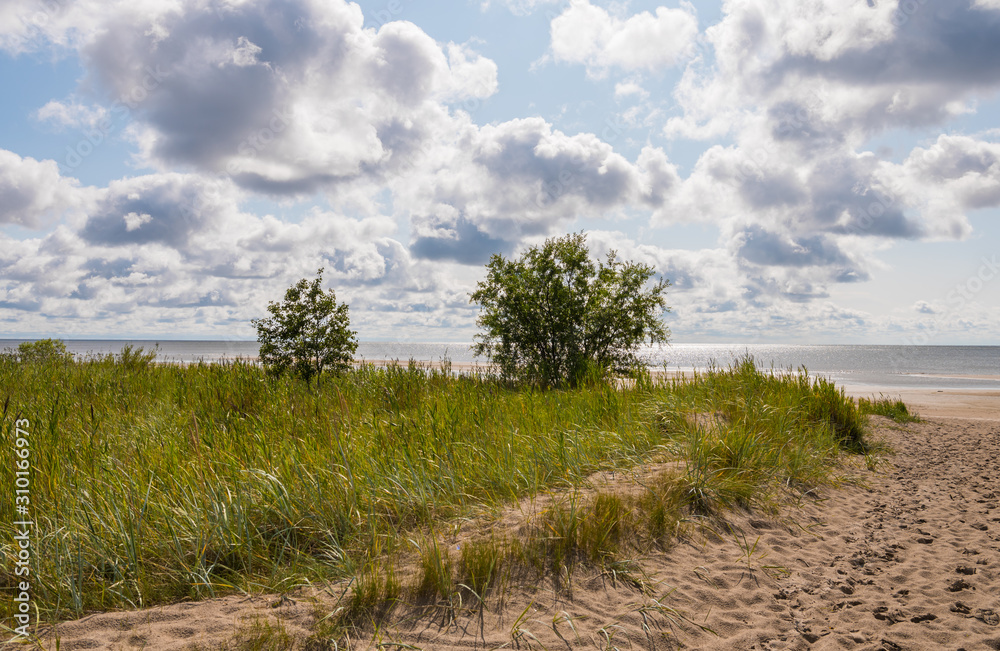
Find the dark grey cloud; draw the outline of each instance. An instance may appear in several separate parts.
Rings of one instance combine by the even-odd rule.
[[[780,233],[770,232],[759,226],[750,226],[743,232],[738,252],[742,258],[757,265],[791,267],[843,265],[852,264],[850,258],[840,249],[838,245],[826,236],[820,235],[792,238]]]
[[[325,80],[335,82],[342,64],[347,25],[332,29],[314,24],[310,3],[305,0],[269,0],[230,6],[178,12],[161,17],[157,30],[140,24],[132,14],[112,16],[103,35],[82,49],[81,54],[95,81],[108,90],[111,100],[122,98],[133,102],[142,118],[159,134],[152,154],[169,163],[190,164],[214,170],[241,147],[252,147],[248,137],[269,127],[276,117],[282,119],[290,102],[290,85],[305,82],[309,67],[320,53]]]
[[[482,265],[494,254],[502,254],[509,255],[513,249],[513,243],[489,236],[465,218],[459,218],[449,230],[449,235],[441,236],[425,236],[416,238],[410,246],[411,253],[418,258],[434,260],[449,260],[470,265]]]
[[[0,300],[0,309],[7,309],[26,312],[36,312],[40,311],[42,307],[42,303],[35,299],[24,299],[11,301],[5,300]]]
[[[828,156],[815,164],[808,178],[810,198],[809,204],[803,207],[803,221],[825,232],[910,239],[921,237],[925,232],[919,222],[908,218],[904,211],[904,197],[896,196],[895,192],[881,189],[874,172],[875,159],[863,159],[845,154]]]
[[[668,280],[674,290],[685,290],[694,288],[697,283],[697,279],[690,269],[685,266],[670,264],[669,262],[661,267],[658,267],[659,277]]]
[[[171,297],[152,301],[153,306],[174,309],[183,309],[213,307],[231,307],[239,304],[241,297],[233,292],[227,291],[212,290],[212,291],[197,293],[192,296]]]
[[[778,142],[793,142],[799,145],[801,152],[814,152],[819,149],[825,149],[844,144],[847,133],[842,125],[831,123],[818,114],[815,96],[805,99],[794,99],[780,100],[767,107],[767,118],[771,126],[771,137]]]
[[[501,131],[481,145],[473,157],[473,161],[489,170],[501,184],[528,184],[539,188],[536,201],[542,207],[554,204],[567,195],[581,197],[592,207],[606,207],[619,205],[628,200],[638,187],[638,177],[636,169],[622,158],[613,156],[612,148],[595,138],[582,138],[575,142],[547,143],[551,135],[546,124],[535,121],[526,121],[516,127]]]
[[[749,175],[741,182],[740,191],[744,199],[755,209],[765,209],[780,206],[797,205],[802,203],[808,196],[808,190],[802,187],[798,179],[789,173],[768,173],[759,175]]]
[[[836,56],[824,61],[815,56],[789,56],[772,69],[773,74],[808,73],[843,80],[858,86],[893,84],[939,84],[964,87],[991,86],[1000,83],[1000,69],[995,64],[1000,58],[1000,11],[976,7],[973,0],[922,0],[918,2],[902,2],[901,6],[914,9],[909,13],[901,8],[897,15],[895,32],[890,40],[867,47],[846,48]]]
[[[937,200],[952,203],[957,211],[993,207],[1000,204],[1000,143],[979,140],[971,137],[942,135],[935,144],[925,150],[916,150],[901,168],[912,180],[914,192],[938,194]]]
[[[901,3],[890,38],[874,43],[860,42],[843,47],[832,56],[818,48],[803,53],[787,52],[761,69],[757,78],[764,95],[777,97],[766,110],[773,124],[774,137],[779,140],[798,140],[805,146],[815,145],[816,141],[839,142],[843,135],[855,129],[868,133],[895,127],[919,127],[941,123],[954,116],[953,101],[978,93],[993,92],[1000,86],[1000,11],[976,7],[973,0],[914,0]],[[856,89],[855,96],[782,98],[788,86],[793,86],[803,79],[847,85]],[[829,111],[829,101],[848,107],[847,111]]]
[[[180,166],[230,176],[242,187],[266,194],[304,195],[356,182],[380,182],[387,174],[413,167],[413,160],[440,144],[432,139],[449,124],[448,100],[489,96],[496,88],[496,65],[458,45],[441,46],[412,23],[392,22],[375,31],[363,29],[363,16],[358,6],[339,0],[253,0],[235,5],[187,5],[184,11],[166,11],[157,16],[112,10],[79,51],[89,72],[84,88],[101,90],[113,105],[111,114],[127,113],[140,124],[143,155],[160,167]]]
[[[107,279],[125,277],[130,274],[134,264],[134,260],[129,258],[120,257],[118,258],[90,258],[82,265],[82,269],[87,275],[87,277],[95,277]]]
[[[112,185],[89,216],[81,232],[83,238],[92,244],[113,245],[158,243],[177,248],[185,248],[194,234],[211,222],[210,207],[205,205],[204,187],[177,174],[164,177],[141,177]]]
[[[733,134],[736,145],[707,149],[678,193],[680,211],[703,215],[719,224],[745,290],[741,299],[762,310],[777,299],[804,303],[827,297],[830,284],[868,281],[866,259],[884,241],[938,237],[959,239],[971,233],[966,211],[1000,204],[1000,149],[979,142],[944,137],[927,150],[917,148],[902,166],[865,151],[867,138],[886,130],[942,124],[1000,88],[1000,10],[975,8],[971,0],[914,0],[859,4],[830,2],[787,3],[776,0],[749,0],[725,5],[725,18],[706,35],[715,48],[716,61],[712,67],[693,65],[676,95],[686,115],[668,120],[667,135]]]
[[[706,314],[720,313],[736,311],[740,309],[741,305],[736,300],[729,300],[719,303],[711,303],[707,305],[698,305],[693,308],[695,312]]]
[[[609,216],[629,206],[660,206],[678,183],[676,171],[660,149],[645,147],[634,164],[615,152],[611,146],[591,134],[568,135],[552,129],[543,119],[531,118],[466,130],[447,162],[434,169],[421,170],[414,183],[395,200],[408,207],[411,217],[413,254],[422,258],[480,264],[497,252],[510,252],[526,237],[551,234],[568,221],[581,216]]]
[[[767,308],[773,305],[775,298],[796,303],[805,304],[820,299],[828,298],[829,294],[826,285],[804,278],[789,279],[751,273],[747,275],[743,290],[748,304],[757,308]],[[777,320],[787,318],[780,314],[771,314],[770,319]]]

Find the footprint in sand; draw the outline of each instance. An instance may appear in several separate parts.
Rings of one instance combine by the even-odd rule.
[[[996,626],[1000,625],[1000,616],[994,611],[990,609],[981,609],[976,612],[975,618],[991,626]]]
[[[958,592],[967,589],[975,589],[973,585],[963,579],[959,579],[951,583],[946,589],[951,592]]]
[[[910,621],[914,623],[919,623],[936,620],[937,616],[933,614],[928,613],[923,615],[916,616],[911,618]]]
[[[81,639],[69,641],[67,643],[61,644],[60,648],[69,651],[74,651],[77,649],[91,649],[98,648],[102,645],[99,641],[90,639]]]
[[[197,633],[193,628],[187,627],[174,627],[166,631],[166,633],[173,637],[180,639],[184,639],[192,637]]]

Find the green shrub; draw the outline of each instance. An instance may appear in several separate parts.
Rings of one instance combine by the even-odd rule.
[[[67,349],[63,341],[56,339],[42,339],[37,341],[23,342],[18,345],[16,356],[19,361],[26,364],[45,364],[55,362],[64,362],[71,361],[75,358]]]
[[[898,423],[915,422],[922,421],[916,413],[911,413],[905,403],[901,400],[897,399],[893,399],[880,395],[877,399],[873,396],[871,399],[862,397],[858,399],[858,408],[861,414],[871,414],[884,416],[893,420]]]
[[[350,368],[358,345],[355,332],[350,330],[349,307],[346,303],[337,303],[334,290],[322,290],[322,275],[324,270],[320,268],[312,282],[302,279],[288,289],[282,302],[269,302],[268,309],[271,317],[251,320],[258,333],[260,361],[271,373],[278,375],[290,371],[310,383],[313,378],[319,378],[324,371],[343,372]]]
[[[506,377],[548,387],[577,385],[605,377],[609,372],[630,372],[644,365],[637,352],[643,343],[666,343],[669,333],[661,318],[667,309],[664,294],[670,282],[663,280],[646,287],[655,272],[651,266],[618,260],[614,252],[610,252],[604,262],[591,261],[583,233],[545,240],[543,246],[530,248],[517,260],[509,261],[495,254],[487,266],[487,278],[479,282],[470,299],[482,308],[477,322],[483,331],[476,336],[475,355],[486,355]]]

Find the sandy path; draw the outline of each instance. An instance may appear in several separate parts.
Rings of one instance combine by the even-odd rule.
[[[764,561],[787,566],[788,577],[761,582],[760,588],[742,598],[727,595],[710,621],[721,636],[717,639],[702,635],[687,641],[697,648],[774,649],[1000,649],[1000,479],[1000,423],[951,419],[909,425],[904,432],[887,425],[879,430],[897,449],[889,467],[868,479],[868,488],[847,488],[829,494],[829,499],[791,514],[800,524],[814,523],[813,536],[785,528],[762,532],[761,541],[772,554]],[[690,608],[714,599],[675,571],[674,575]],[[705,558],[727,553],[718,543],[707,546]],[[727,575],[725,565],[716,568]]]
[[[937,418],[903,427],[878,418],[876,432],[897,450],[877,472],[855,471],[866,485],[829,490],[772,519],[748,514],[732,516],[731,524],[756,550],[746,555],[731,532],[719,535],[697,528],[669,551],[652,553],[640,561],[654,588],[651,596],[613,578],[581,570],[573,578],[571,594],[555,590],[550,581],[533,589],[510,591],[501,608],[495,602],[485,611],[459,611],[457,621],[448,624],[444,613],[397,612],[395,622],[383,630],[379,639],[429,649],[487,648],[720,649],[1000,649],[1000,420]],[[61,649],[150,649],[218,648],[252,620],[280,622],[291,634],[304,637],[313,624],[315,607],[306,599],[294,597],[295,603],[233,597],[196,604],[181,604],[135,613],[104,614],[60,625]],[[654,600],[715,631],[711,634],[676,617],[672,623]]]
[[[861,471],[868,486],[843,487],[772,519],[746,515],[732,517],[731,526],[751,545],[758,543],[749,560],[732,533],[691,535],[670,551],[644,557],[641,565],[656,581],[655,595],[665,604],[715,632],[705,632],[687,622],[674,625],[650,608],[656,602],[606,577],[576,578],[571,599],[544,584],[533,594],[514,597],[501,612],[466,618],[453,627],[429,626],[425,618],[386,638],[426,648],[497,648],[504,645],[528,648],[551,648],[826,649],[1000,649],[1000,452],[1000,423],[980,420],[937,420],[901,427],[879,418],[879,434],[890,441],[898,453],[874,475]],[[520,624],[515,621],[527,605],[529,610]]]
[[[937,419],[961,418],[975,420],[991,420],[1000,421],[1000,391],[990,390],[946,389],[939,390],[917,389],[896,389],[881,391],[856,385],[846,385],[845,389],[847,394],[854,397],[869,397],[882,395],[903,400],[911,409],[924,416]]]

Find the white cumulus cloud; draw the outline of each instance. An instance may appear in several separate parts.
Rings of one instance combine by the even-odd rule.
[[[32,158],[23,158],[12,152],[0,148],[0,224],[16,224],[30,228],[39,228],[56,220],[65,212],[86,199],[87,192],[79,187],[78,181],[61,177],[57,164],[50,160],[38,161]]]
[[[556,61],[586,65],[590,75],[601,76],[611,67],[629,71],[638,70],[651,71],[671,67],[692,53],[698,33],[697,16],[689,5],[684,8],[658,7],[654,13],[644,12],[622,19],[585,0],[572,0],[570,6],[551,22],[551,50]]]

